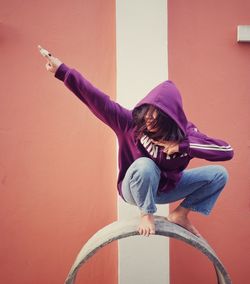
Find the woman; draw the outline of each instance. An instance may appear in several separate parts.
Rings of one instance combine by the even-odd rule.
[[[181,96],[173,82],[165,81],[157,86],[143,99],[138,103],[132,111],[125,108],[113,101],[89,82],[77,71],[68,67],[55,57],[39,46],[39,50],[47,60],[46,69],[51,72],[69,88],[97,117],[114,130],[117,136],[119,144],[119,173],[117,185],[119,194],[126,202],[136,206],[140,209],[140,222],[138,230],[141,235],[148,236],[155,233],[154,217],[153,215],[156,211],[156,204],[165,204],[184,199],[176,209],[167,216],[169,221],[180,225],[199,237],[200,235],[196,228],[192,225],[188,217],[189,211],[195,211],[205,215],[209,215],[220,193],[227,182],[228,174],[225,168],[219,165],[210,165],[193,169],[185,170],[191,159],[195,157],[212,161],[224,161],[233,158],[233,149],[224,141],[208,137],[200,132],[194,124],[188,121],[183,110]]]

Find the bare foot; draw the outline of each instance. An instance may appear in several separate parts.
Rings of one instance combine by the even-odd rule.
[[[198,231],[191,223],[187,216],[183,215],[180,215],[174,211],[175,212],[170,213],[168,217],[167,216],[168,221],[174,223],[183,227],[198,237],[202,237]]]
[[[142,214],[141,217],[140,223],[138,227],[138,231],[140,235],[147,236],[149,236],[151,234],[155,234],[155,229],[154,218],[153,214]]]

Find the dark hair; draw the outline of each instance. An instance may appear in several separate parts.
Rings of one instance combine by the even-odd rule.
[[[155,140],[159,140],[174,141],[179,142],[184,139],[184,133],[172,118],[158,108],[152,105],[148,104],[144,104],[134,109],[132,114],[133,116],[133,120],[135,131],[135,135],[137,139],[140,139],[144,134],[151,138]],[[150,132],[147,127],[145,120],[146,115],[152,116],[155,111],[157,112],[157,117],[150,122],[150,127],[158,130],[154,132]]]

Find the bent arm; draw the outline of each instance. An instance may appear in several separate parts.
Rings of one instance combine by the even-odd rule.
[[[222,140],[214,138],[209,137],[199,131],[194,125],[190,123],[190,126],[188,130],[188,136],[184,141],[180,143],[179,147],[179,151],[182,153],[186,152],[193,158],[195,157],[205,159],[209,161],[224,161],[229,160],[233,158],[234,154],[233,148],[226,142]]]

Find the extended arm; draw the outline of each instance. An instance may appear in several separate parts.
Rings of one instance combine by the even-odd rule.
[[[47,70],[53,73],[55,77],[62,81],[92,112],[98,118],[113,129],[117,133],[121,131],[125,131],[127,126],[131,123],[132,116],[130,111],[110,99],[110,97],[105,94],[101,91],[96,88],[77,71],[74,69],[70,68],[64,64],[58,59],[54,57],[49,53],[44,52],[43,48],[39,47],[41,53],[48,61],[46,65]]]

